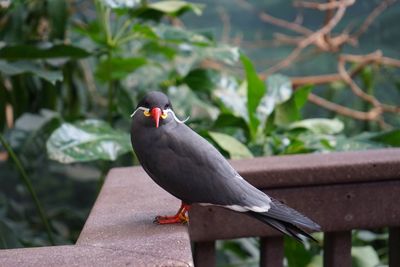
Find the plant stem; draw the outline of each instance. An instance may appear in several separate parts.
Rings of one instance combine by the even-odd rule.
[[[23,182],[31,195],[31,196],[34,201],[37,211],[38,211],[43,224],[45,226],[49,241],[51,245],[55,245],[53,237],[47,217],[38,198],[30,180],[29,179],[24,168],[23,167],[20,161],[16,155],[13,150],[6,141],[0,133],[0,141],[14,162],[17,169],[20,174]]]
[[[111,75],[108,84],[108,113],[107,115],[108,121],[111,125],[112,123],[113,108],[114,100],[114,80],[113,82]],[[110,47],[107,54],[108,58],[107,60],[108,62],[108,73],[110,74],[112,71],[111,66],[112,54],[112,50]]]
[[[113,85],[113,81],[109,81],[108,86],[108,113],[107,115],[108,121],[111,125],[112,122],[113,104],[113,90],[114,92]]]

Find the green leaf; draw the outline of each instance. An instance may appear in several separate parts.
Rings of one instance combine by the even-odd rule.
[[[87,57],[91,55],[88,51],[78,47],[70,45],[55,45],[50,47],[42,48],[36,46],[30,45],[10,45],[4,47],[0,49],[0,58],[11,60],[41,59],[67,58],[75,59]]]
[[[141,24],[135,24],[132,28],[132,33],[133,33],[142,37],[144,37],[150,39],[157,39],[158,37],[155,31],[155,28],[153,28],[147,25]]]
[[[352,257],[352,266],[357,267],[374,267],[380,264],[379,259],[379,258],[377,253],[372,246],[362,246],[358,247],[352,247],[351,251]]]
[[[17,75],[25,73],[30,73],[50,82],[50,83],[54,84],[58,81],[62,81],[63,77],[61,71],[51,71],[43,69],[40,67],[30,62],[21,61],[19,62],[11,62],[9,63],[5,61],[0,60],[0,72],[10,76]]]
[[[192,31],[189,31],[184,29],[171,26],[162,24],[161,25],[154,27],[153,26],[153,30],[158,37],[159,38],[165,40],[177,42],[185,42],[197,44],[210,44],[210,40],[206,37],[204,35],[198,34]]]
[[[233,114],[234,116],[241,117],[247,122],[249,121],[246,100],[247,88],[247,84],[248,83],[244,82],[239,86],[235,78],[230,76],[223,76],[220,81],[218,85],[216,90],[213,90],[213,92],[216,97],[223,105],[221,108],[223,110],[228,110],[228,112]]]
[[[97,67],[96,72],[96,76],[100,81],[105,82],[122,79],[126,77],[140,67],[146,64],[147,60],[143,58],[110,58],[112,59],[107,59],[100,62]]]
[[[322,255],[314,255],[311,260],[309,264],[306,265],[306,267],[322,267],[323,265],[323,259]]]
[[[122,116],[126,116],[127,114],[131,114],[134,109],[134,105],[132,99],[132,97],[128,91],[123,87],[122,88],[118,88],[117,93],[117,102],[118,104],[116,105],[119,112]]]
[[[68,21],[68,6],[66,2],[66,0],[51,0],[53,1],[49,1],[46,3],[47,9],[47,14],[48,14],[51,27],[50,26],[51,32],[51,39],[57,39],[62,40],[66,37],[65,36],[66,29],[68,25],[67,19]]]
[[[251,61],[245,55],[241,54],[240,58],[244,67],[246,73],[247,87],[247,107],[248,115],[250,126],[251,134],[252,138],[256,138],[255,137],[259,123],[259,121],[256,115],[256,111],[259,104],[265,92],[265,88],[264,84],[260,78],[259,78],[257,73]]]
[[[203,5],[197,4],[192,4],[185,1],[181,1],[167,0],[168,1],[163,1],[152,3],[147,5],[148,8],[156,10],[165,13],[173,15],[176,15],[186,10],[190,10],[194,12],[197,15],[201,15],[203,7]]]
[[[41,156],[44,148],[45,150],[46,141],[53,131],[61,125],[61,119],[58,113],[48,110],[42,109],[39,114],[29,113],[27,112],[22,114],[15,122],[15,127],[11,131],[9,137],[9,142],[16,151],[18,151],[21,160],[29,161],[30,158],[37,158]]]
[[[252,153],[248,150],[248,148],[236,139],[228,135],[222,133],[214,132],[207,132],[210,136],[223,150],[227,151],[232,159],[249,158],[253,157]]]
[[[220,61],[224,63],[229,65],[233,65],[237,63],[240,57],[239,49],[237,47],[233,47],[225,45],[219,45],[221,46],[211,47],[196,47],[195,51],[197,55],[200,59],[210,59]]]
[[[266,81],[267,89],[267,93],[262,99],[258,110],[263,109],[267,116],[268,115],[271,114],[274,109],[276,105],[283,103],[290,99],[292,92],[292,87],[290,79],[286,76],[278,74],[275,74],[268,77]]]
[[[136,6],[140,5],[142,1],[136,1],[118,0],[102,0],[105,5],[113,9],[120,9],[129,8],[133,8]]]
[[[247,126],[246,122],[242,117],[238,117],[232,114],[228,113],[222,113],[218,116],[217,120],[214,123],[214,127],[219,128],[234,127],[241,128],[246,131],[247,131]]]
[[[386,132],[377,134],[370,138],[373,141],[385,144],[396,147],[400,147],[400,129],[398,129],[390,131]]]
[[[363,150],[372,149],[383,148],[387,146],[377,142],[373,142],[368,139],[361,137],[357,137],[359,136],[349,138],[345,136],[340,135],[336,137],[335,143],[335,151],[348,151]]]
[[[312,85],[304,85],[304,86],[297,88],[294,93],[293,96],[294,97],[297,109],[300,110],[305,104],[307,102],[309,93],[310,93],[314,86]]]
[[[260,121],[264,122],[268,116],[270,116],[277,106],[289,100],[292,95],[292,87],[290,79],[287,77],[279,74],[275,74],[268,77],[266,83],[267,93],[263,96],[257,109],[257,115]],[[296,114],[295,114],[297,110],[293,101],[287,105],[281,106],[281,111],[277,111],[276,114],[277,118],[275,122],[279,125],[280,124],[285,124],[292,121],[298,119]],[[293,119],[292,117],[296,117]]]
[[[129,79],[132,84],[132,88],[140,91],[147,90],[150,88],[160,88],[160,84],[169,79],[169,72],[159,66],[150,64],[147,64],[142,67],[138,68],[135,72],[133,72]],[[151,73],[151,75],[147,74]]]
[[[195,91],[210,92],[216,87],[216,84],[219,77],[218,78],[218,74],[219,73],[214,70],[208,69],[195,69],[190,71],[182,81],[182,82],[187,84],[189,87]]]
[[[285,237],[284,248],[285,255],[288,262],[288,266],[305,266],[309,263],[311,262],[311,252],[307,251],[304,245],[291,238],[289,238]]]
[[[344,126],[344,125],[341,121],[336,119],[331,119],[318,118],[314,119],[308,119],[292,123],[289,127],[290,130],[295,129],[301,128],[306,129],[314,133],[319,134],[335,134],[339,133],[343,130]]]
[[[189,114],[192,118],[201,119],[208,119],[214,121],[217,117],[219,112],[217,108],[211,105],[207,102],[201,100],[190,88],[185,85],[182,85],[178,87],[168,87],[168,94],[174,104],[174,111],[182,118],[186,118]]]
[[[299,110],[297,109],[295,99],[292,97],[287,101],[283,103],[276,106],[275,109],[275,114],[274,123],[279,126],[284,126],[301,119],[301,116]]]
[[[103,121],[95,120],[86,120],[74,124],[66,123],[62,124],[57,130],[55,130],[48,140],[46,145],[49,158],[64,163],[68,163],[89,161],[98,160],[116,160],[118,156],[131,151],[130,139],[127,133],[113,129],[110,125]]]
[[[309,94],[313,86],[307,86],[307,85],[297,89],[286,102],[282,102],[275,106],[275,110],[274,123],[280,126],[284,126],[291,123],[301,119],[302,118],[301,113],[301,109],[305,104],[307,100]],[[288,86],[288,80],[285,82],[288,78],[284,76],[279,78],[282,84],[282,89],[284,85]],[[278,99],[282,100],[285,98],[280,97]],[[275,82],[276,85],[280,83]],[[284,91],[288,89],[283,89]]]

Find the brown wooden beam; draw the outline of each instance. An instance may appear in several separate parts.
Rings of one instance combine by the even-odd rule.
[[[216,256],[215,245],[215,241],[208,241],[206,242],[195,242],[193,246],[193,258],[195,266],[203,266],[212,267],[216,265]]]
[[[400,267],[400,227],[390,227],[389,230],[389,266],[392,267]]]
[[[284,241],[282,236],[275,236],[273,237],[268,237],[260,238],[260,267],[281,267],[283,266],[284,254]]]
[[[351,267],[352,263],[351,252],[351,231],[345,231],[341,232],[328,232],[324,234],[324,250],[323,267]]]

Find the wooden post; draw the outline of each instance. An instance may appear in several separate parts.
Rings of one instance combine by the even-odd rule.
[[[323,267],[351,267],[352,262],[351,255],[351,231],[344,231],[340,232],[326,232],[324,235],[324,252]]]

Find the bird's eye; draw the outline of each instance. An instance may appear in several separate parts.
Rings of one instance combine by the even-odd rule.
[[[168,103],[167,103],[164,108],[165,109],[166,109],[170,108],[170,104]]]

